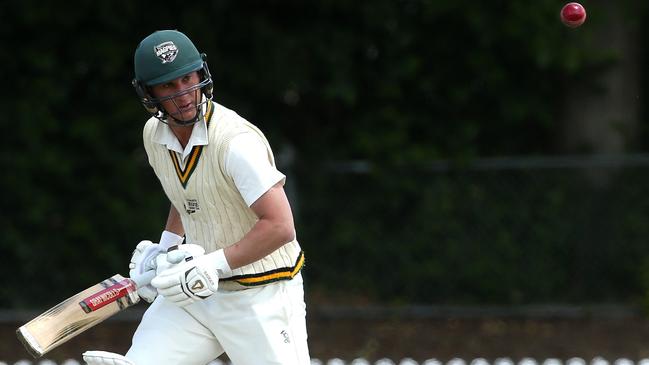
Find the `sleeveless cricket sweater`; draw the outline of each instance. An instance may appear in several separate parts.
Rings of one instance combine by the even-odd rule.
[[[275,167],[274,157],[267,139],[259,129],[234,112],[214,102],[210,102],[207,108],[206,117],[208,133],[208,145],[194,146],[184,165],[178,153],[170,150],[166,146],[152,141],[159,121],[155,118],[150,118],[145,125],[143,134],[144,144],[149,161],[167,196],[180,215],[185,232],[186,242],[203,246],[207,253],[230,246],[240,240],[252,227],[258,219],[252,209],[247,205],[237,189],[233,179],[225,173],[224,163],[229,144],[233,137],[242,133],[253,133],[259,136],[266,146],[269,162]],[[297,241],[292,240],[262,259],[234,270],[231,277],[220,278],[219,287],[228,290],[238,290],[253,286],[265,285],[276,281],[291,279],[300,271],[304,263],[304,255]]]

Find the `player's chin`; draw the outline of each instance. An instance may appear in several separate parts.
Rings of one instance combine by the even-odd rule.
[[[197,114],[197,112],[195,108],[191,111],[184,111],[172,114],[172,118],[179,124],[186,124],[194,121]]]

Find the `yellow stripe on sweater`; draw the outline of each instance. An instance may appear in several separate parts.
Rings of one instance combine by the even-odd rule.
[[[254,286],[261,285],[276,281],[291,279],[301,270],[304,265],[305,260],[303,250],[297,258],[296,263],[292,268],[288,267],[269,271],[262,273],[238,276],[221,279],[224,281],[235,281],[240,284],[246,286]]]
[[[197,165],[202,152],[204,145],[198,146],[193,146],[187,165],[184,170],[183,170],[176,154],[174,151],[168,150],[177,175],[183,187],[185,189],[190,177],[195,169]],[[214,108],[212,101],[208,105],[208,110],[205,119],[209,129],[209,123],[211,119]]]

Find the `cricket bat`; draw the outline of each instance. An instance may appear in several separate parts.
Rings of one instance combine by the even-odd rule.
[[[63,301],[17,329],[17,336],[31,355],[38,358],[46,353],[117,313],[138,303],[140,299],[137,293],[137,285],[147,285],[155,275],[155,269],[137,277],[137,281],[117,274]]]
[[[192,260],[191,247],[179,251],[179,246],[172,246],[167,251],[165,258],[161,261],[153,259],[145,265],[148,271],[131,278],[126,278],[117,274],[67,299],[41,314],[16,330],[17,336],[31,355],[38,358],[55,348],[119,312],[138,303],[140,299],[136,288],[149,284],[156,274],[156,270],[160,271],[182,262]],[[181,247],[188,247],[196,245],[187,245]]]

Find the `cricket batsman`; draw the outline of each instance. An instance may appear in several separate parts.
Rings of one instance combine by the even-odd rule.
[[[225,352],[234,365],[310,365],[306,326],[306,310],[301,272],[305,256],[297,240],[291,208],[283,188],[285,177],[276,167],[273,153],[268,141],[259,129],[233,111],[213,101],[213,83],[205,57],[185,34],[175,30],[160,30],[144,38],[136,49],[134,58],[135,74],[133,85],[141,103],[150,115],[143,132],[143,141],[149,162],[171,204],[165,228],[158,242],[142,241],[136,246],[130,265],[130,276],[142,275],[149,266],[144,263],[162,256],[172,245],[188,252],[186,260],[157,272],[151,284],[138,289],[138,294],[150,303],[132,339],[132,345],[125,355],[101,351],[86,351],[83,358],[91,365],[205,365]]]

